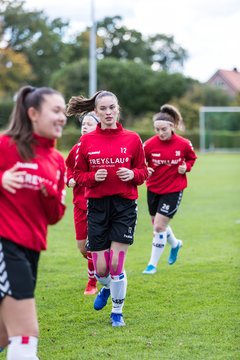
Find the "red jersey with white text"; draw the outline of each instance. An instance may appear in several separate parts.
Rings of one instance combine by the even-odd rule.
[[[15,143],[12,138],[6,135],[0,135],[0,236],[20,245],[36,251],[45,250],[47,247],[47,225],[57,223],[63,216],[65,209],[64,201],[65,197],[65,166],[64,159],[60,153],[54,148],[54,141],[34,135],[36,143],[34,146],[36,156],[32,159],[28,161],[23,160],[19,154]],[[13,167],[16,163],[18,167],[18,171],[24,171],[23,180],[23,185],[21,189],[17,189],[15,195],[4,189],[2,185],[2,176],[5,171]],[[44,196],[40,189],[41,184],[44,184],[49,196]]]
[[[80,142],[79,151],[76,158],[74,177],[78,184],[86,187],[85,194],[85,198],[99,198],[107,196],[117,195],[124,198],[133,199],[137,199],[138,195],[137,186],[142,184],[146,179],[148,174],[141,139],[137,133],[124,129],[121,124],[117,123],[117,129],[102,129],[100,124],[98,124],[96,130],[82,136]],[[118,177],[116,173],[118,169],[124,167],[132,170],[134,174],[134,179],[124,182]],[[95,174],[98,169],[107,169],[108,173],[106,179],[100,183],[95,180]]]
[[[80,143],[78,143],[73,146],[68,155],[65,162],[67,167],[67,186],[68,184],[70,179],[74,178],[73,174],[74,170],[75,160],[77,153],[78,155]],[[79,184],[76,184],[73,189],[73,204],[77,205],[80,209],[87,210],[87,202],[84,196],[85,189],[84,186],[80,186]]]
[[[144,143],[144,148],[147,164],[147,165],[155,170],[153,174],[146,181],[147,188],[152,192],[158,194],[163,194],[181,191],[187,187],[187,178],[186,174],[178,174],[178,167],[185,161],[187,168],[186,172],[190,171],[197,157],[190,141],[173,133],[172,137],[168,140],[162,141],[158,135],[153,136]]]

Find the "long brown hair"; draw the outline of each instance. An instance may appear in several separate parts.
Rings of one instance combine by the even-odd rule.
[[[35,88],[29,85],[21,88],[18,92],[16,102],[11,115],[8,129],[6,130],[5,134],[9,135],[15,141],[20,155],[24,160],[28,160],[33,159],[35,155],[33,145],[34,144],[33,129],[32,123],[28,115],[28,108],[33,107],[39,111],[44,101],[44,95],[60,94],[56,90],[47,87]]]
[[[117,103],[119,103],[115,94],[109,91],[103,90],[100,91],[96,92],[92,97],[88,98],[85,97],[81,95],[79,96],[73,96],[71,97],[67,106],[66,113],[67,116],[77,115],[78,116],[82,116],[95,109],[96,106],[99,99],[106,96],[111,96],[115,98]]]

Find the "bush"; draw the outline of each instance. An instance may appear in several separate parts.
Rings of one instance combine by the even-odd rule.
[[[78,141],[81,134],[80,133],[80,128],[75,127],[71,125],[70,125],[66,127],[63,132],[63,136],[57,141],[57,148],[60,150],[64,150],[69,151]]]
[[[77,128],[71,125],[69,125],[69,126],[65,128],[63,134],[62,138],[58,140],[57,145],[58,149],[60,150],[64,150],[68,151],[78,142],[80,135],[80,128]],[[198,149],[199,147],[199,133],[200,132],[196,131],[195,132],[191,132],[181,133],[180,135],[190,140],[195,148]],[[140,136],[143,142],[144,142],[148,139],[154,135],[154,133],[153,129],[148,128],[147,130],[143,129],[139,130],[133,129],[132,130],[137,132]]]
[[[231,131],[222,131],[218,130],[220,131],[215,131],[207,132],[206,135],[206,149],[212,149],[216,148],[219,149],[240,149],[240,131],[233,132]]]
[[[9,118],[11,114],[14,104],[13,100],[9,99],[0,99],[0,128],[5,128],[9,120]]]

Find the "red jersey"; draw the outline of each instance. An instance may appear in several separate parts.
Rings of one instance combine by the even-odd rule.
[[[148,166],[155,170],[153,174],[146,181],[147,188],[152,192],[158,194],[163,194],[181,191],[182,190],[187,187],[187,178],[186,174],[178,174],[178,166],[182,164],[185,161],[187,168],[186,172],[190,171],[197,157],[190,141],[173,133],[172,137],[169,140],[161,141],[158,134],[147,140],[144,144],[144,148],[146,159]]]
[[[47,228],[48,224],[54,224],[62,218],[65,210],[65,205],[63,204],[65,197],[64,181],[65,171],[64,157],[54,148],[55,141],[44,138],[34,135],[36,141],[35,150],[36,157],[28,161],[23,160],[19,154],[15,143],[12,138],[6,135],[1,135],[0,138],[0,235],[1,236],[27,248],[38,251],[47,249]],[[17,163],[19,171],[25,171],[26,173],[23,177],[23,188],[17,189],[15,195],[4,189],[2,185],[2,176],[5,171],[13,167]],[[46,187],[49,196],[44,196],[40,190],[40,185],[43,183]]]
[[[77,153],[78,155],[80,143],[79,143],[75,145],[74,145],[70,151],[66,159],[67,173],[67,186],[68,184],[70,179],[74,178],[73,174],[74,170],[75,160]],[[87,210],[87,202],[84,196],[85,189],[84,186],[80,186],[79,184],[76,184],[73,189],[73,204],[77,205],[80,209]]]
[[[85,198],[101,198],[107,196],[117,195],[124,198],[133,199],[137,199],[138,196],[137,185],[141,185],[146,179],[148,174],[141,139],[137,133],[124,129],[121,124],[117,123],[117,129],[101,129],[101,124],[98,124],[96,130],[82,136],[80,141],[79,150],[76,159],[74,177],[78,184],[86,187],[85,194]],[[130,181],[122,182],[115,172],[122,167],[130,169],[134,172],[134,178]],[[102,182],[95,181],[95,172],[100,169],[107,169],[108,173],[106,179]]]

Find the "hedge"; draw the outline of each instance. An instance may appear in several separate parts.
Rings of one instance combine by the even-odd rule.
[[[213,143],[215,148],[240,149],[240,132],[222,131],[214,131],[206,134],[206,148],[212,148]],[[58,140],[58,148],[61,150],[66,150],[66,151],[70,150],[75,143],[78,142],[80,135],[80,128],[74,127],[70,127],[65,128],[63,134],[62,138]],[[198,129],[193,131],[187,131],[183,133],[179,133],[179,135],[183,136],[191,141],[195,149],[199,149],[200,138]],[[139,134],[143,142],[155,134],[152,130],[139,130],[132,129]]]

